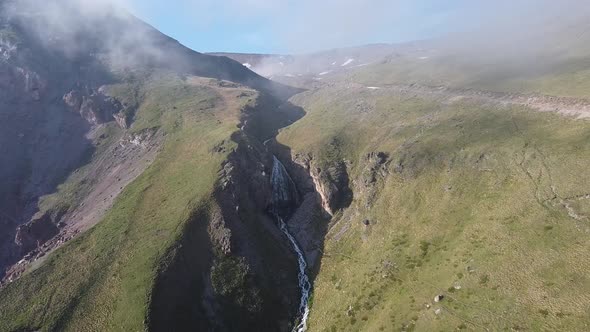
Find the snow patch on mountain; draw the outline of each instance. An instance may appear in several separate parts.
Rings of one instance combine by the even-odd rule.
[[[341,66],[343,67],[348,65],[355,61],[354,59],[350,58],[344,62]]]

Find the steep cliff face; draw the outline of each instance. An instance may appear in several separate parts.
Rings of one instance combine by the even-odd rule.
[[[47,217],[33,218],[38,209],[37,202],[41,196],[52,193],[71,171],[79,167],[92,155],[94,148],[92,141],[87,136],[92,124],[78,114],[70,112],[62,100],[68,86],[72,86],[78,81],[85,81],[92,77],[101,81],[105,71],[94,69],[90,70],[80,63],[69,59],[65,61],[55,51],[43,46],[28,24],[34,24],[34,20],[14,15],[7,7],[13,2],[4,2],[0,7],[0,84],[0,179],[3,184],[0,197],[0,223],[2,231],[0,242],[0,275],[4,274],[4,269],[24,255],[56,234],[59,220]],[[86,118],[93,118],[92,111],[88,109]],[[18,226],[31,221],[27,226]]]
[[[0,100],[0,181],[4,184],[0,190],[0,224],[3,231],[0,240],[0,276],[7,265],[15,261],[21,252],[14,247],[14,239],[17,226],[28,221],[36,211],[36,202],[40,196],[53,192],[58,184],[74,169],[78,167],[93,150],[92,143],[85,136],[90,127],[88,123],[78,115],[69,112],[54,99],[59,93],[49,80],[30,70],[3,62],[0,67],[4,68],[8,89],[2,89],[3,95]],[[41,238],[49,237],[48,233]]]
[[[114,120],[124,129],[125,129],[129,126],[124,113],[125,110],[119,101],[111,97],[105,95],[100,91],[89,91],[83,92],[76,89],[64,94],[63,101],[72,112],[79,113],[81,117],[85,119],[89,124],[94,126]]]
[[[351,204],[353,194],[350,188],[350,182],[348,172],[348,167],[345,161],[341,160],[334,161],[321,166],[313,160],[311,155],[304,156],[299,155],[294,159],[297,163],[307,170],[315,188],[320,195],[322,202],[322,208],[331,215],[340,210],[347,207]]]

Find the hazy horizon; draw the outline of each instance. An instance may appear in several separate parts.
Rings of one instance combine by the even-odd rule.
[[[154,0],[126,0],[120,3],[135,15],[184,44],[200,52],[224,52],[290,54],[305,53],[377,43],[401,43],[436,38],[469,39],[470,33],[482,34],[488,38],[498,37],[505,38],[528,38],[529,33],[542,31],[547,22],[567,22],[590,9],[589,4],[576,0],[568,0],[558,3],[547,0],[496,1],[492,3],[475,3],[464,0],[453,0],[443,3],[433,0],[408,1],[404,0],[389,1],[379,0],[360,1],[354,0],[341,1],[327,0],[321,2],[280,0],[271,2],[263,0],[231,0],[222,5],[212,0],[177,0],[174,5],[167,5]]]

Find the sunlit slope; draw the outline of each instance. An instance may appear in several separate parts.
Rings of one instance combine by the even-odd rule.
[[[338,84],[296,96],[294,101],[306,109],[308,116],[281,132],[277,141],[293,148],[293,154],[312,154],[315,167],[325,168],[342,161],[346,162],[354,197],[352,204],[334,217],[327,239],[319,273],[315,283],[310,328],[314,331],[443,331],[456,330],[585,330],[590,322],[587,313],[590,302],[589,255],[590,176],[586,170],[590,159],[590,124],[586,121],[517,107],[472,101],[454,102],[386,89],[374,90]],[[388,157],[375,167],[373,155],[380,152]],[[439,303],[433,301],[437,295],[445,296]]]

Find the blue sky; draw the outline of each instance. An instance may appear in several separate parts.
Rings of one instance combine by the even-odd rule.
[[[201,52],[222,51],[262,53],[299,53],[339,47],[381,42],[398,42],[435,37],[444,34],[457,27],[457,20],[473,2],[466,0],[285,0],[176,0],[172,1],[152,0],[129,0],[127,7],[136,15],[189,47]]]
[[[590,12],[590,2],[586,0],[413,0],[167,0],[110,0],[122,3],[137,16],[191,48],[203,52],[220,51],[258,53],[302,53],[341,47],[383,42],[390,43],[432,38],[449,35],[453,37],[445,40],[461,43],[473,36],[483,42],[505,39],[513,35],[538,31],[537,35],[523,40],[540,38],[548,17],[555,22],[566,22],[578,12]]]

